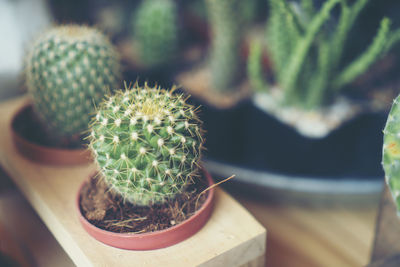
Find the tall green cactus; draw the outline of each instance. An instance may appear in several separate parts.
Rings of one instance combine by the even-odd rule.
[[[313,0],[302,0],[299,4],[293,1],[277,0],[269,0],[270,6],[270,15],[267,25],[267,48],[272,60],[274,72],[277,82],[283,91],[285,104],[302,106],[304,108],[317,108],[329,101],[334,95],[339,93],[343,88],[364,72],[377,60],[389,50],[400,38],[400,30],[392,31],[390,27],[390,22],[389,18],[383,18],[379,29],[372,43],[350,63],[343,67],[342,57],[345,44],[349,37],[349,33],[360,13],[369,0],[356,0],[351,4],[346,0],[326,0],[318,11]],[[248,69],[250,79],[258,79],[263,68],[254,66],[261,61],[258,55],[258,61],[251,54]],[[336,6],[341,11],[338,20],[332,19],[331,13]],[[261,81],[255,80],[250,83],[257,85],[262,85]],[[259,53],[259,51],[251,50],[250,54]]]
[[[29,92],[32,96],[34,109],[39,118],[48,128],[51,134],[58,138],[68,139],[85,131],[90,120],[90,114],[94,112],[94,104],[100,101],[109,88],[115,88],[118,84],[121,74],[119,59],[115,50],[106,37],[95,29],[84,26],[72,25],[53,27],[39,37],[32,46],[26,60],[26,81]]]
[[[201,122],[196,115],[195,110],[192,106],[186,103],[184,95],[176,95],[159,87],[139,86],[135,84],[133,88],[125,91],[119,91],[113,96],[109,96],[100,105],[91,125],[90,145],[103,176],[110,187],[129,201],[137,205],[148,205],[154,203],[161,203],[174,196],[180,192],[199,175],[199,163],[203,141],[201,134]]]
[[[176,56],[178,50],[179,42],[177,8],[175,1],[171,0],[144,0],[138,8],[133,19],[133,30],[134,37],[138,44],[140,61],[144,65],[149,68],[161,66],[171,62]]]
[[[382,162],[385,173],[385,178],[396,204],[398,213],[400,216],[400,133],[400,95],[394,101],[390,112],[387,121],[384,131],[383,158]]]
[[[212,34],[212,45],[210,59],[212,78],[212,86],[217,90],[222,92],[231,91],[240,74],[242,63],[240,57],[240,48],[242,36],[242,9],[242,0],[206,0]]]

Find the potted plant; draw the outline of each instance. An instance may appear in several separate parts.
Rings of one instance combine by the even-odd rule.
[[[249,4],[253,4],[253,1],[224,1],[206,0],[207,18],[210,26],[211,38],[210,48],[207,57],[202,63],[198,64],[188,71],[182,73],[177,76],[177,81],[183,85],[185,90],[208,105],[222,109],[226,109],[235,105],[248,95],[248,87],[243,82],[244,80],[242,68],[244,61],[241,52],[243,40],[243,26],[244,18],[243,14],[244,6]]]
[[[181,35],[178,12],[178,6],[176,2],[172,0],[150,0],[148,1],[141,1],[137,7],[131,11],[130,21],[128,29],[129,37],[125,40],[121,41],[119,47],[131,72],[143,78],[158,81],[166,82],[171,81],[170,75],[176,68],[180,59],[178,55],[181,44]]]
[[[142,88],[136,83],[133,87],[106,97],[98,107],[96,115],[90,124],[89,147],[99,168],[99,173],[84,184],[78,194],[77,201],[80,221],[89,234],[103,243],[120,248],[144,250],[160,248],[174,244],[192,235],[204,225],[211,213],[213,194],[212,180],[207,171],[201,168],[200,162],[203,143],[201,123],[196,114],[197,109],[185,102],[186,98],[181,94],[174,94],[175,87],[170,91],[157,87],[150,87],[146,84]]]
[[[207,150],[205,155],[206,159],[222,159],[235,163],[242,155],[244,149],[243,140],[246,129],[242,127],[246,116],[250,91],[245,78],[245,65],[247,33],[246,28],[252,25],[259,1],[252,0],[246,1],[219,1],[209,0],[192,7],[195,3],[185,3],[185,9],[189,11],[186,15],[189,25],[199,32],[205,32],[205,30],[198,30],[206,26],[208,44],[203,48],[199,59],[190,63],[188,67],[178,74],[175,79],[177,83],[181,85],[183,90],[192,96],[189,101],[193,104],[202,106],[200,116],[204,123]],[[203,19],[195,15],[194,9],[203,12]],[[204,22],[196,25],[196,21],[203,21]]]
[[[88,154],[84,152],[82,134],[87,128],[90,117],[94,110],[94,105],[99,102],[110,87],[115,88],[118,84],[121,74],[121,69],[118,56],[114,48],[105,36],[97,30],[86,26],[70,25],[61,25],[50,29],[41,35],[33,44],[26,58],[26,66],[25,71],[26,83],[31,101],[20,110],[15,116],[12,123],[15,144],[24,155],[36,161],[58,164],[72,164],[89,161]]]
[[[176,60],[179,44],[178,8],[175,1],[168,1],[152,0],[150,1],[143,1],[137,9],[134,16],[132,16],[132,34],[137,48],[138,58],[138,64],[143,66],[145,68],[159,68],[172,63],[171,61]]]
[[[391,22],[387,17],[381,20],[380,27],[374,39],[363,52],[350,62],[342,63],[345,45],[348,40],[350,31],[359,14],[368,1],[360,0],[350,4],[345,1],[334,0],[328,1],[319,10],[309,1],[303,1],[303,6],[299,7],[296,13],[294,4],[289,3],[278,0],[270,0],[270,15],[267,26],[267,49],[273,64],[273,73],[279,87],[275,90],[263,79],[260,62],[261,56],[261,49],[256,43],[253,47],[248,69],[250,82],[255,89],[262,91],[271,90],[267,93],[274,101],[277,107],[266,106],[271,114],[275,114],[281,121],[289,120],[274,109],[296,106],[301,113],[310,110],[319,110],[338,101],[337,97],[349,84],[366,71],[400,39],[400,31],[393,30],[389,27]],[[339,18],[333,30],[328,27],[323,28],[332,17],[331,12],[337,6],[341,7]],[[287,124],[293,124],[298,130],[306,135],[319,135],[319,133],[306,131],[318,131],[318,129],[309,129],[296,125],[296,122],[288,121]],[[320,135],[326,134],[323,131]]]
[[[343,90],[355,85],[350,83],[370,69],[371,65],[388,52],[399,39],[400,31],[391,29],[389,18],[383,18],[375,36],[368,45],[349,61],[343,58],[346,41],[350,41],[350,31],[364,7],[369,1],[359,0],[355,2],[335,0],[324,1],[320,7],[313,1],[304,0],[299,2],[271,0],[269,18],[267,23],[266,48],[272,64],[267,75],[261,62],[263,47],[253,43],[248,60],[248,77],[253,89],[258,89],[252,100],[244,126],[246,135],[241,165],[248,169],[257,170],[262,176],[273,180],[276,174],[288,175],[299,180],[297,184],[305,191],[310,192],[310,184],[304,182],[306,177],[313,177],[313,182],[326,179],[335,187],[341,181],[364,179],[368,182],[374,180],[381,175],[381,170],[377,164],[381,145],[379,129],[383,126],[385,114],[375,104],[382,106],[382,102],[360,97],[361,93],[347,93]],[[285,186],[289,188],[296,188],[294,179],[286,184],[287,176],[272,186]],[[347,193],[365,189],[361,187],[350,189],[341,185],[341,192]],[[316,187],[315,192],[322,192],[319,183]],[[326,188],[324,192],[332,192],[332,187]]]

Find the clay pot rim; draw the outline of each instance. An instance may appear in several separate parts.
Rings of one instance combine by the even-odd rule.
[[[15,130],[15,125],[17,120],[22,113],[33,106],[32,101],[27,101],[16,111],[12,117],[10,126],[12,138],[15,145],[21,154],[30,159],[37,162],[55,165],[73,165],[86,164],[92,162],[91,158],[91,154],[89,150],[85,148],[70,148],[72,149],[52,147],[40,144],[33,142],[26,138],[22,136],[19,132]]]
[[[183,229],[186,228],[190,229],[196,222],[198,218],[208,212],[211,214],[211,210],[213,207],[213,202],[215,195],[215,188],[209,188],[208,193],[206,200],[203,204],[191,217],[184,221],[178,224],[173,226],[166,229],[160,230],[154,232],[142,233],[117,233],[105,230],[98,227],[90,223],[83,215],[81,211],[80,205],[80,201],[81,197],[80,193],[84,185],[88,181],[86,179],[79,188],[77,196],[75,200],[75,205],[78,210],[79,221],[83,224],[84,228],[88,227],[92,231],[103,237],[100,239],[94,236],[86,229],[85,230],[93,237],[99,241],[106,244],[114,247],[126,249],[131,250],[149,250],[167,247],[175,244],[182,241],[196,233],[209,219],[210,215],[205,215],[208,217],[203,224],[199,228],[189,235],[182,239],[176,242],[172,242],[167,245],[161,245],[155,244],[153,248],[127,248],[120,245],[115,244],[111,244],[111,242],[104,242],[102,238],[116,238],[129,239],[133,242],[138,242],[142,241],[147,238],[159,237],[171,232],[184,231]],[[213,186],[214,182],[211,176],[205,168],[201,168],[205,178],[207,179],[209,186]]]

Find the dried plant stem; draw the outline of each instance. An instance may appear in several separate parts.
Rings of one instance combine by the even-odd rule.
[[[197,197],[196,203],[195,205],[197,211],[198,202],[202,194],[215,187],[232,179],[237,175],[231,175],[231,176],[221,181],[210,186],[201,192]]]

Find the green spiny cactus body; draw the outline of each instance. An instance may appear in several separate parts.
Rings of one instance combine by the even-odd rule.
[[[180,192],[199,175],[199,163],[203,140],[201,136],[201,123],[191,105],[186,104],[183,95],[175,95],[158,87],[151,88],[146,85],[142,88],[136,84],[133,88],[125,91],[119,91],[113,96],[108,97],[98,108],[98,112],[91,124],[90,147],[94,154],[103,176],[110,187],[129,201],[137,205],[149,205],[153,203],[161,203],[173,197]]]
[[[55,27],[46,32],[35,41],[27,57],[26,74],[27,86],[33,100],[34,108],[40,120],[48,127],[51,134],[60,138],[69,138],[74,135],[78,135],[85,131],[90,121],[90,114],[94,112],[94,104],[100,101],[109,88],[115,88],[118,84],[120,73],[119,59],[114,49],[106,37],[97,30],[85,26],[70,25]]]
[[[398,214],[400,214],[400,133],[400,95],[394,101],[393,105],[389,114],[386,125],[384,131],[383,158],[382,162],[385,173],[385,178],[397,206]]]
[[[134,37],[138,44],[140,61],[145,66],[150,68],[165,65],[175,58],[179,46],[178,27],[177,9],[175,1],[169,0],[144,0],[141,4],[135,14],[133,23]]]
[[[212,77],[212,87],[221,92],[232,90],[234,84],[240,75],[241,68],[242,66],[240,56],[240,48],[242,36],[242,29],[241,25],[242,19],[241,0],[206,0],[212,32],[212,47],[210,60]]]
[[[350,38],[349,34],[358,16],[369,0],[344,1],[340,0],[326,0],[319,10],[312,0],[303,0],[299,2],[282,0],[270,0],[270,14],[267,26],[267,46],[272,60],[275,77],[284,94],[283,104],[296,105],[308,109],[318,108],[330,101],[332,97],[364,72],[396,43],[400,40],[400,30],[391,31],[389,18],[383,18],[374,40],[351,62],[342,62],[344,49],[346,42]],[[252,50],[249,63],[253,66],[248,66],[249,78],[258,80],[260,67],[254,67],[257,50]],[[331,17],[334,8],[338,8],[339,14],[337,21]],[[261,84],[255,80],[251,84]]]

